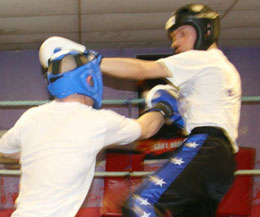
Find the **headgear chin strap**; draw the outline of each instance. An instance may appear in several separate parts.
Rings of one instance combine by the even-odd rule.
[[[102,56],[92,51],[79,52],[79,51],[72,50],[70,51],[60,51],[53,55],[49,62],[49,68],[52,67],[52,70],[48,70],[47,76],[48,80],[48,89],[51,94],[57,98],[61,99],[70,95],[75,94],[80,94],[85,95],[93,99],[94,103],[93,107],[97,109],[101,107],[102,102],[103,86],[102,74],[99,66],[102,58]],[[60,64],[63,58],[68,55],[73,56],[77,65],[78,66],[74,69],[63,73],[59,73]],[[88,60],[87,64],[83,64],[80,57],[85,56]]]

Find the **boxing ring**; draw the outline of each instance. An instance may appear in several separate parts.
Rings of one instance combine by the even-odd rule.
[[[109,186],[109,181],[116,181],[120,183],[124,183],[123,186],[128,186],[129,179],[133,183],[140,183],[140,180],[144,177],[152,174],[154,171],[134,171],[130,168],[129,171],[95,171],[95,179],[100,179],[104,180],[105,184],[105,188]],[[0,101],[0,109],[19,108],[23,108],[23,109],[44,104],[49,102],[49,100],[37,101]],[[139,99],[108,99],[102,101],[103,105],[114,105],[127,106],[131,111],[132,106],[136,106],[144,103],[144,99],[137,98]],[[260,175],[260,169],[238,169],[235,173],[235,177],[245,177],[252,185],[252,177]],[[15,177],[20,175],[21,171],[18,169],[0,169],[0,178],[8,176]],[[260,96],[246,96],[242,98],[242,103],[248,104],[259,104],[260,100]],[[111,210],[109,210],[110,214],[108,215],[103,213],[102,216],[121,216],[117,213],[111,214]],[[108,189],[108,193],[110,190],[114,190],[116,189]],[[119,188],[115,190],[121,192]],[[107,200],[105,195],[103,200]],[[116,213],[118,208],[114,208]],[[85,216],[84,214],[78,217]],[[108,183],[106,186],[106,182]],[[90,215],[85,215],[88,216]]]

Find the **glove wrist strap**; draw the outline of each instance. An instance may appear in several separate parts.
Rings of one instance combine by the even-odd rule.
[[[156,111],[160,112],[164,118],[165,120],[171,118],[173,114],[173,112],[174,112],[172,108],[168,103],[164,102],[159,102],[153,107],[149,109],[144,111],[141,115],[142,115],[149,112]]]

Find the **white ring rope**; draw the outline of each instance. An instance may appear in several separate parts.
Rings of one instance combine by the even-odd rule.
[[[142,176],[146,176],[151,174],[154,172],[148,171],[139,171],[131,172],[125,171],[127,172],[95,172],[95,177],[117,177],[132,176],[137,177]],[[253,170],[237,170],[235,173],[235,175],[260,175],[260,169],[257,169]],[[0,170],[0,175],[21,175],[21,171],[19,170],[6,170],[2,169],[4,170]]]

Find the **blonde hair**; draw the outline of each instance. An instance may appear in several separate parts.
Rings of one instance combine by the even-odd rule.
[[[60,74],[64,73],[68,71],[70,71],[78,67],[74,57],[73,55],[67,55],[60,61],[60,65],[58,74]],[[82,55],[80,56],[80,60],[81,60],[83,64],[85,64],[89,61],[86,56]],[[53,64],[52,62],[49,66],[48,71],[51,73],[53,73],[52,68]]]

